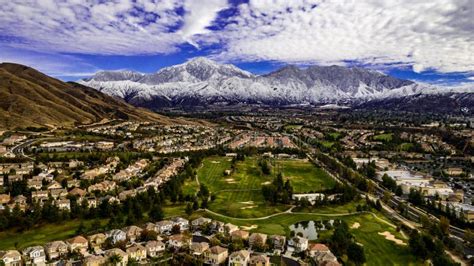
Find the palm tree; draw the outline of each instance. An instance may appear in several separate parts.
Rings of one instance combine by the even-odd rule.
[[[117,265],[118,264],[122,261],[122,257],[120,255],[116,254],[113,255],[108,258],[109,264],[113,265]]]

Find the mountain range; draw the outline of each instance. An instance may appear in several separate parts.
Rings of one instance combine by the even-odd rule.
[[[74,83],[67,83],[48,76],[32,68],[22,65],[10,63],[1,63],[0,68],[0,129],[7,129],[44,126],[73,126],[79,124],[87,124],[114,119],[149,121],[167,123],[172,122],[169,118],[157,114],[146,109],[135,107],[121,100],[80,84]]]
[[[89,78],[77,81],[82,84],[96,89],[104,93],[122,98],[133,105],[155,109],[166,107],[180,106],[246,104],[262,104],[274,106],[340,104],[354,106],[362,105],[373,101],[374,103],[389,99],[398,99],[418,95],[442,95],[450,93],[456,97],[458,92],[474,92],[474,89],[464,89],[457,91],[416,83],[412,81],[395,78],[377,71],[356,67],[349,68],[341,66],[310,66],[305,68],[289,65],[267,74],[261,75],[255,75],[229,64],[220,64],[212,60],[202,57],[196,57],[185,63],[164,68],[155,73],[145,74],[129,71],[102,71]]]

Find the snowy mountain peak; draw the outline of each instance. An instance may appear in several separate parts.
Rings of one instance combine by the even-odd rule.
[[[140,80],[144,75],[141,73],[133,71],[125,70],[118,70],[114,71],[99,71],[90,78],[84,80],[88,81],[92,81],[90,80],[99,81],[126,81],[124,80],[136,81]]]

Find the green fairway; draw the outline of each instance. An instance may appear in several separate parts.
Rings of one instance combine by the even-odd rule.
[[[63,240],[72,237],[76,235],[75,231],[80,225],[80,220],[73,220],[57,224],[50,224],[41,226],[41,227],[21,232],[18,232],[11,230],[3,232],[0,232],[0,250],[13,249],[18,249],[20,250],[26,247],[36,245],[42,245],[48,242],[56,240]],[[86,228],[89,228],[93,221],[94,220],[84,220],[83,222]],[[101,223],[105,225],[105,221]]]
[[[284,179],[290,179],[291,184],[293,187],[295,193],[299,193],[322,191],[333,188],[336,181],[328,175],[325,171],[320,168],[315,167],[312,163],[306,160],[277,160],[276,162],[277,166],[281,171],[283,175]]]
[[[378,141],[386,142],[390,142],[393,138],[393,133],[384,133],[386,134],[381,134],[373,136],[373,140]]]

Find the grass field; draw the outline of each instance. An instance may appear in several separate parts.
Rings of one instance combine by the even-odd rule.
[[[376,135],[372,138],[376,141],[389,142],[393,139],[393,133],[387,133],[383,134]]]
[[[257,157],[248,157],[243,161],[237,163],[234,171],[228,176],[224,175],[225,170],[231,169],[231,163],[230,158],[224,157],[210,157],[203,160],[203,164],[197,171],[197,175],[200,183],[205,184],[216,197],[214,201],[209,203],[209,209],[213,211],[233,217],[259,217],[283,211],[290,207],[286,205],[281,205],[269,206],[264,200],[261,191],[262,185],[270,183],[273,179],[277,172],[281,171],[285,179],[289,179],[294,188],[295,193],[326,190],[334,187],[335,181],[322,170],[305,160],[277,160],[274,162],[273,173],[270,175],[265,175],[261,173]],[[198,186],[196,182],[191,180],[186,182],[183,188],[183,193],[188,194],[192,194],[196,192]]]
[[[411,143],[402,143],[401,145],[400,143],[399,149],[402,151],[408,151],[410,150],[415,146]]]
[[[292,185],[295,193],[302,193],[312,191],[321,191],[333,188],[335,185],[336,181],[332,178],[324,171],[320,168],[315,167],[312,163],[306,160],[277,160],[277,166],[281,171],[285,179],[289,178]]]
[[[36,245],[42,245],[48,242],[55,240],[67,239],[76,235],[76,230],[80,224],[80,220],[70,220],[72,221],[67,221],[60,224],[50,224],[22,232],[18,232],[11,230],[3,232],[0,232],[0,250],[11,249],[18,249],[20,250],[26,247]],[[86,228],[88,229],[93,222],[93,220],[84,220],[83,222]],[[105,221],[102,221],[102,224],[105,224]]]

